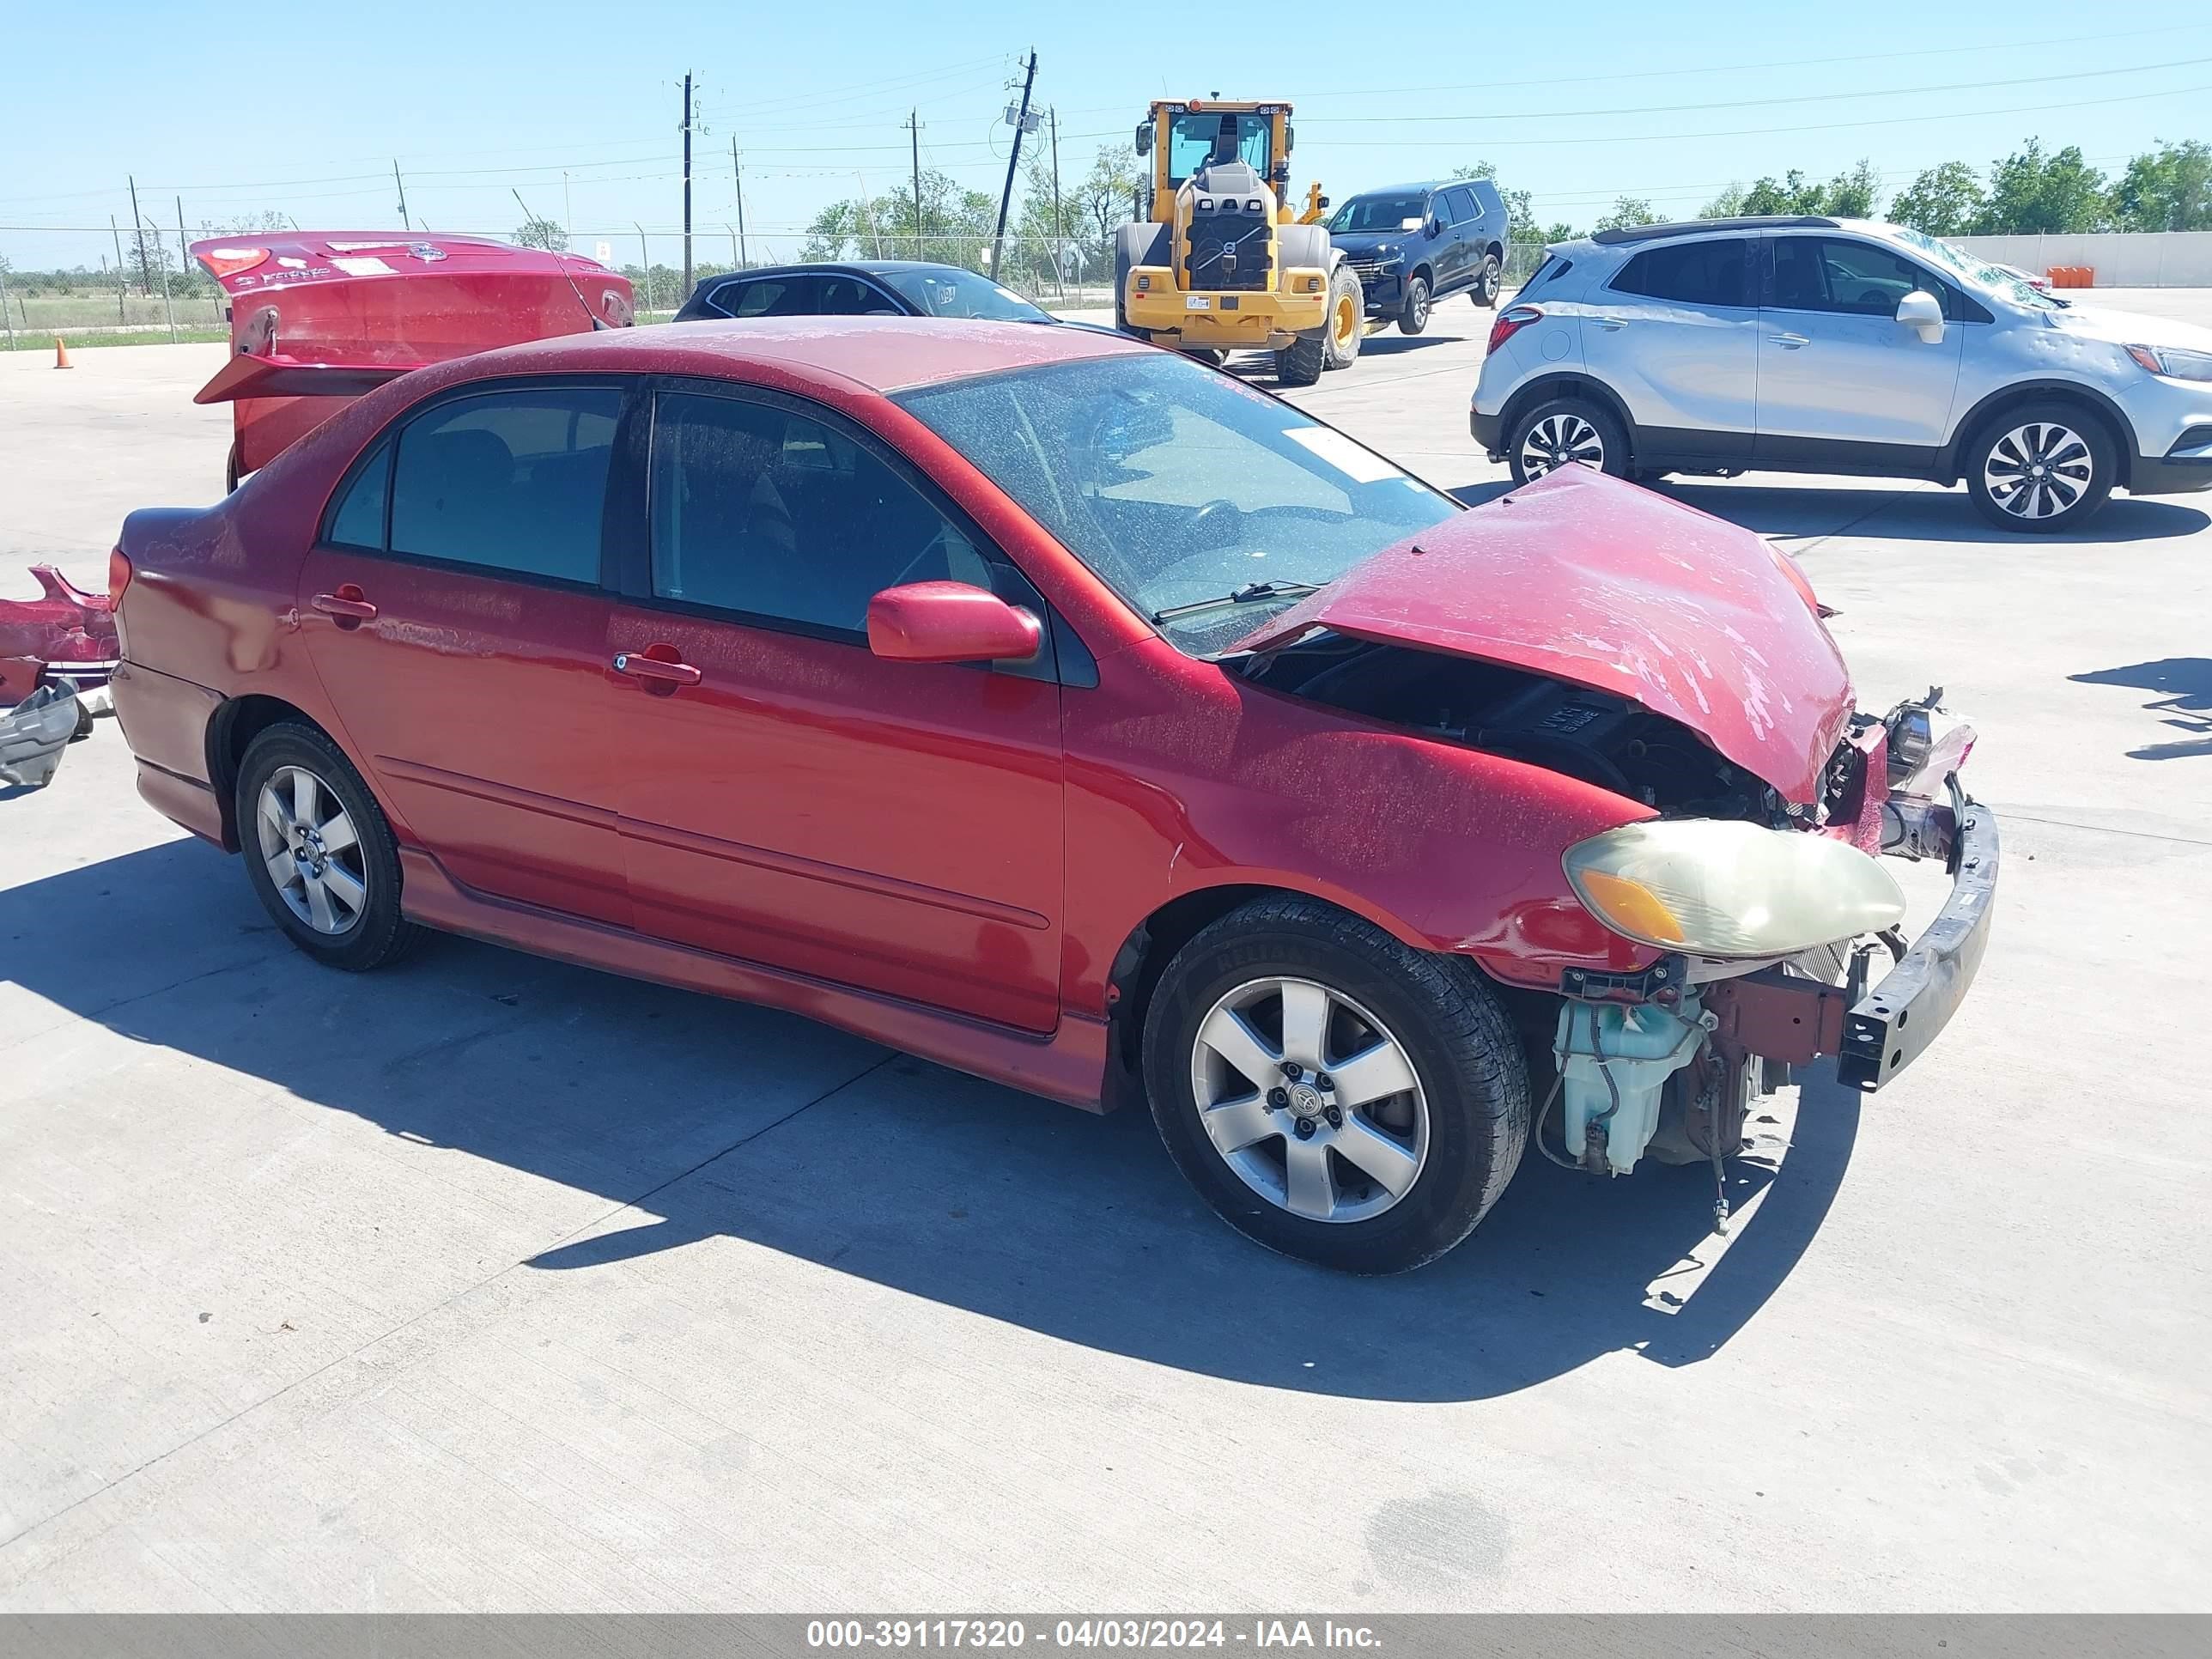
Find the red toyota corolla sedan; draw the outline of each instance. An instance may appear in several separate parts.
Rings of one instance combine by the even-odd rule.
[[[1957,784],[1972,732],[1927,699],[1863,716],[1804,579],[1759,538],[1618,481],[1572,467],[1472,511],[1290,404],[1182,357],[1097,331],[860,318],[623,331],[507,348],[415,372],[363,396],[212,509],[133,514],[112,562],[123,653],[115,699],[150,803],[243,860],[260,901],[303,952],[336,969],[377,968],[432,927],[799,1012],[980,1075],[1091,1108],[1140,1089],[1178,1165],[1224,1219],[1277,1250],[1362,1272],[1407,1268],[1459,1242],[1496,1200],[1534,1133],[1549,1155],[1601,1175],[1733,1154],[1749,1102],[1793,1064],[1833,1054],[1853,1085],[1879,1087],[1942,1030],[1981,960],[1997,864],[1995,822]],[[1916,943],[1882,852],[1946,860],[1952,896]],[[1872,937],[1897,959],[1871,986]]]

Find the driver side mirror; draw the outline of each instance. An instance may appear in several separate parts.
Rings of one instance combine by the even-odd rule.
[[[985,661],[1024,661],[1035,658],[1042,641],[1042,625],[1036,617],[979,587],[952,580],[928,580],[902,585],[879,592],[868,603],[866,622],[869,647],[873,655],[888,660],[951,664]]]
[[[1899,301],[1895,316],[1899,324],[1914,328],[1923,343],[1936,344],[1943,340],[1945,325],[1941,303],[1935,296],[1923,290],[1916,290],[1905,295]]]
[[[1148,121],[1139,125],[1135,130],[1134,146],[1137,155],[1141,157],[1150,155],[1153,146],[1154,135],[1152,124]]]

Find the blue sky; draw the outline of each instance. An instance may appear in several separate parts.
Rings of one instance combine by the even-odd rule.
[[[522,217],[514,197],[635,258],[635,221],[659,234],[680,224],[677,82],[696,70],[706,131],[696,140],[696,222],[726,256],[732,136],[744,155],[748,229],[761,235],[801,227],[822,202],[905,176],[908,108],[919,105],[924,161],[994,193],[1006,159],[1007,82],[1031,45],[1040,55],[1038,99],[1060,111],[1063,172],[1079,174],[1099,145],[1132,129],[1155,95],[1286,96],[1297,106],[1297,185],[1318,174],[1334,197],[1488,158],[1506,184],[1534,192],[1540,219],[1586,224],[1620,192],[1687,214],[1727,183],[1796,167],[1824,178],[1869,156],[1893,191],[1918,167],[1955,156],[1983,167],[2031,134],[2081,148],[2110,171],[2158,138],[2212,137],[2212,5],[2156,0],[2118,9],[2100,33],[2097,9],[2016,3],[1990,10],[1688,3],[1425,9],[1263,9],[1276,39],[1210,66],[1178,40],[1231,36],[1191,11],[1148,50],[1144,7],[1039,9],[978,0],[954,8],[850,0],[836,7],[413,4],[246,10],[119,0],[98,9],[18,9],[0,82],[0,247],[20,268],[95,259],[108,250],[107,216],[130,222],[125,175],[136,173],[146,216],[173,231],[179,192],[188,224],[276,209],[307,227],[380,228],[398,220],[386,169],[398,158],[416,220],[446,230],[509,231]],[[1351,42],[1315,40],[1289,21],[1328,18],[1368,27]],[[673,260],[675,237],[655,234],[654,258]]]

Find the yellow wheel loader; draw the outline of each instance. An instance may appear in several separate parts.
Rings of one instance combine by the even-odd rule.
[[[1118,228],[1115,257],[1116,324],[1123,331],[1196,354],[1212,355],[1242,348],[1273,350],[1280,384],[1311,386],[1325,369],[1346,367],[1357,357],[1364,331],[1364,301],[1358,281],[1318,220],[1327,200],[1314,187],[1303,217],[1290,209],[1291,106],[1285,102],[1155,101],[1135,137],[1139,155],[1150,157],[1150,187],[1140,186],[1133,222]]]

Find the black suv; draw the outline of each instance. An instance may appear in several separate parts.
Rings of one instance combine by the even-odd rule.
[[[873,260],[856,262],[822,262],[748,269],[703,278],[672,320],[678,322],[722,319],[864,314],[926,316],[1043,323],[1057,321],[1050,314],[989,278],[963,268],[926,262]]]
[[[1330,237],[1362,281],[1367,316],[1395,320],[1407,335],[1421,333],[1434,301],[1466,291],[1478,306],[1492,307],[1497,303],[1506,251],[1507,210],[1493,182],[1479,179],[1398,185],[1362,193],[1346,201],[1327,222]]]

